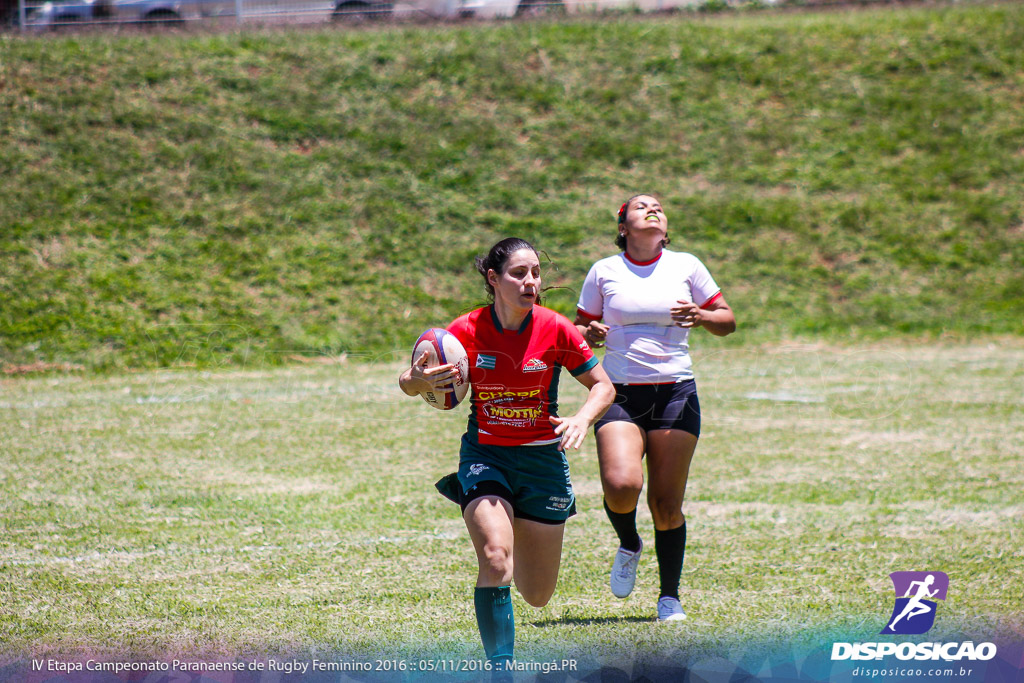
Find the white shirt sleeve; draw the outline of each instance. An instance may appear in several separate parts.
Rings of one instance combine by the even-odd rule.
[[[709,302],[712,298],[720,292],[720,289],[703,263],[695,258],[695,263],[690,279],[690,285],[694,303],[702,306]]]
[[[597,270],[597,264],[594,264],[589,271],[583,283],[577,308],[592,318],[599,319],[603,318],[604,310],[603,295],[598,281]]]

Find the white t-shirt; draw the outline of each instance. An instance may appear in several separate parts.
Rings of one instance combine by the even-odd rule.
[[[603,366],[613,382],[623,384],[648,384],[676,382],[692,378],[692,365],[688,350],[688,330],[674,325],[669,310],[681,300],[694,302],[703,307],[720,295],[720,290],[707,269],[694,255],[666,250],[653,262],[637,263],[623,253],[597,261],[586,276],[577,308],[587,317],[605,322],[609,327]]]

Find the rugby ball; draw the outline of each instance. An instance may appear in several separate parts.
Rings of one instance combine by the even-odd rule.
[[[455,374],[454,391],[449,393],[422,392],[421,396],[429,405],[441,410],[451,410],[461,403],[467,394],[470,385],[469,378],[469,361],[467,352],[459,340],[452,334],[442,328],[432,328],[425,331],[417,340],[413,350],[411,363],[415,363],[425,351],[428,353],[427,368],[450,363],[455,366],[453,371]]]

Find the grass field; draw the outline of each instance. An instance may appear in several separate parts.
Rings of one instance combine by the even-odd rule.
[[[836,12],[594,17],[567,20],[386,26],[364,30],[305,29],[147,34],[135,32],[34,36],[0,33],[0,365],[71,364],[102,370],[183,365],[180,350],[187,341],[199,366],[281,359],[285,351],[315,355],[386,353],[483,300],[471,259],[500,238],[518,234],[544,249],[551,305],[570,316],[584,273],[596,257],[613,253],[614,214],[622,200],[638,191],[658,192],[666,205],[674,247],[702,257],[744,320],[746,336],[875,339],[895,333],[925,337],[1024,334],[1024,203],[1019,186],[1024,173],[1024,50],[1024,3],[948,4]],[[186,333],[220,325],[220,336]]]
[[[1024,648],[1024,423],[1024,125],[1024,3],[953,3],[837,12],[602,17],[421,26],[34,36],[0,33],[0,672],[0,683],[22,683],[30,658],[250,660],[257,657],[479,658],[482,654],[470,600],[476,564],[458,509],[435,493],[432,482],[454,469],[465,410],[444,414],[398,392],[396,378],[416,334],[483,301],[471,258],[501,237],[519,234],[543,249],[548,304],[570,315],[584,274],[594,259],[611,253],[617,204],[638,190],[655,192],[666,203],[674,246],[707,262],[738,316],[740,332],[722,341],[699,333],[695,357],[705,421],[685,506],[690,538],[682,582],[688,621],[671,629],[653,623],[658,576],[652,552],[644,561],[634,596],[616,601],[605,586],[615,543],[604,513],[592,439],[571,459],[580,513],[568,523],[560,586],[548,607],[533,610],[516,597],[518,658],[536,661],[573,656],[629,672],[637,663],[666,661],[712,671],[723,662],[757,672],[771,652],[808,652],[842,640],[875,640],[891,610],[893,570],[944,570],[952,583],[928,639],[1009,639]],[[564,409],[582,400],[579,388],[563,379]],[[650,515],[641,505],[641,525],[651,540]]]
[[[441,413],[400,394],[394,381],[403,359],[382,357],[369,362],[212,371],[152,371],[104,376],[72,375],[0,380],[0,578],[0,665],[15,666],[26,657],[231,658],[327,655],[409,657],[426,652],[456,657],[481,657],[470,598],[476,563],[457,509],[434,492],[432,482],[453,469],[465,413]],[[696,663],[750,642],[814,645],[841,631],[848,640],[875,638],[892,606],[891,571],[938,569],[950,575],[950,592],[928,639],[1024,634],[1019,587],[1024,583],[1024,424],[1024,346],[1019,339],[995,339],[971,345],[897,343],[851,346],[784,343],[728,349],[702,334],[695,350],[705,424],[686,504],[691,536],[683,578],[687,622],[670,629],[652,622],[657,578],[654,560],[644,560],[635,596],[619,602],[606,589],[606,573],[615,545],[603,512],[592,439],[571,459],[580,510],[568,525],[560,585],[550,605],[537,611],[516,598],[518,657],[528,661],[568,653],[620,662],[615,653]],[[563,379],[567,407],[582,395]],[[650,539],[650,516],[641,505],[641,525]]]

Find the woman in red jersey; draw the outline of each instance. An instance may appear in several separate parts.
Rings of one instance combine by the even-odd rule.
[[[590,427],[607,409],[615,393],[611,383],[577,328],[563,316],[539,305],[541,282],[539,257],[531,244],[515,237],[501,241],[475,263],[493,303],[457,318],[447,329],[464,345],[469,357],[471,392],[469,424],[461,443],[459,471],[437,482],[442,493],[459,503],[479,561],[474,600],[476,615],[485,651],[495,670],[506,669],[513,656],[514,628],[510,590],[512,580],[527,603],[538,607],[548,604],[557,582],[565,520],[576,512],[565,448],[579,448]],[[398,379],[405,394],[451,391],[454,366],[447,364],[428,369],[425,353]],[[558,377],[563,367],[589,390],[585,402],[573,416],[557,417]]]

